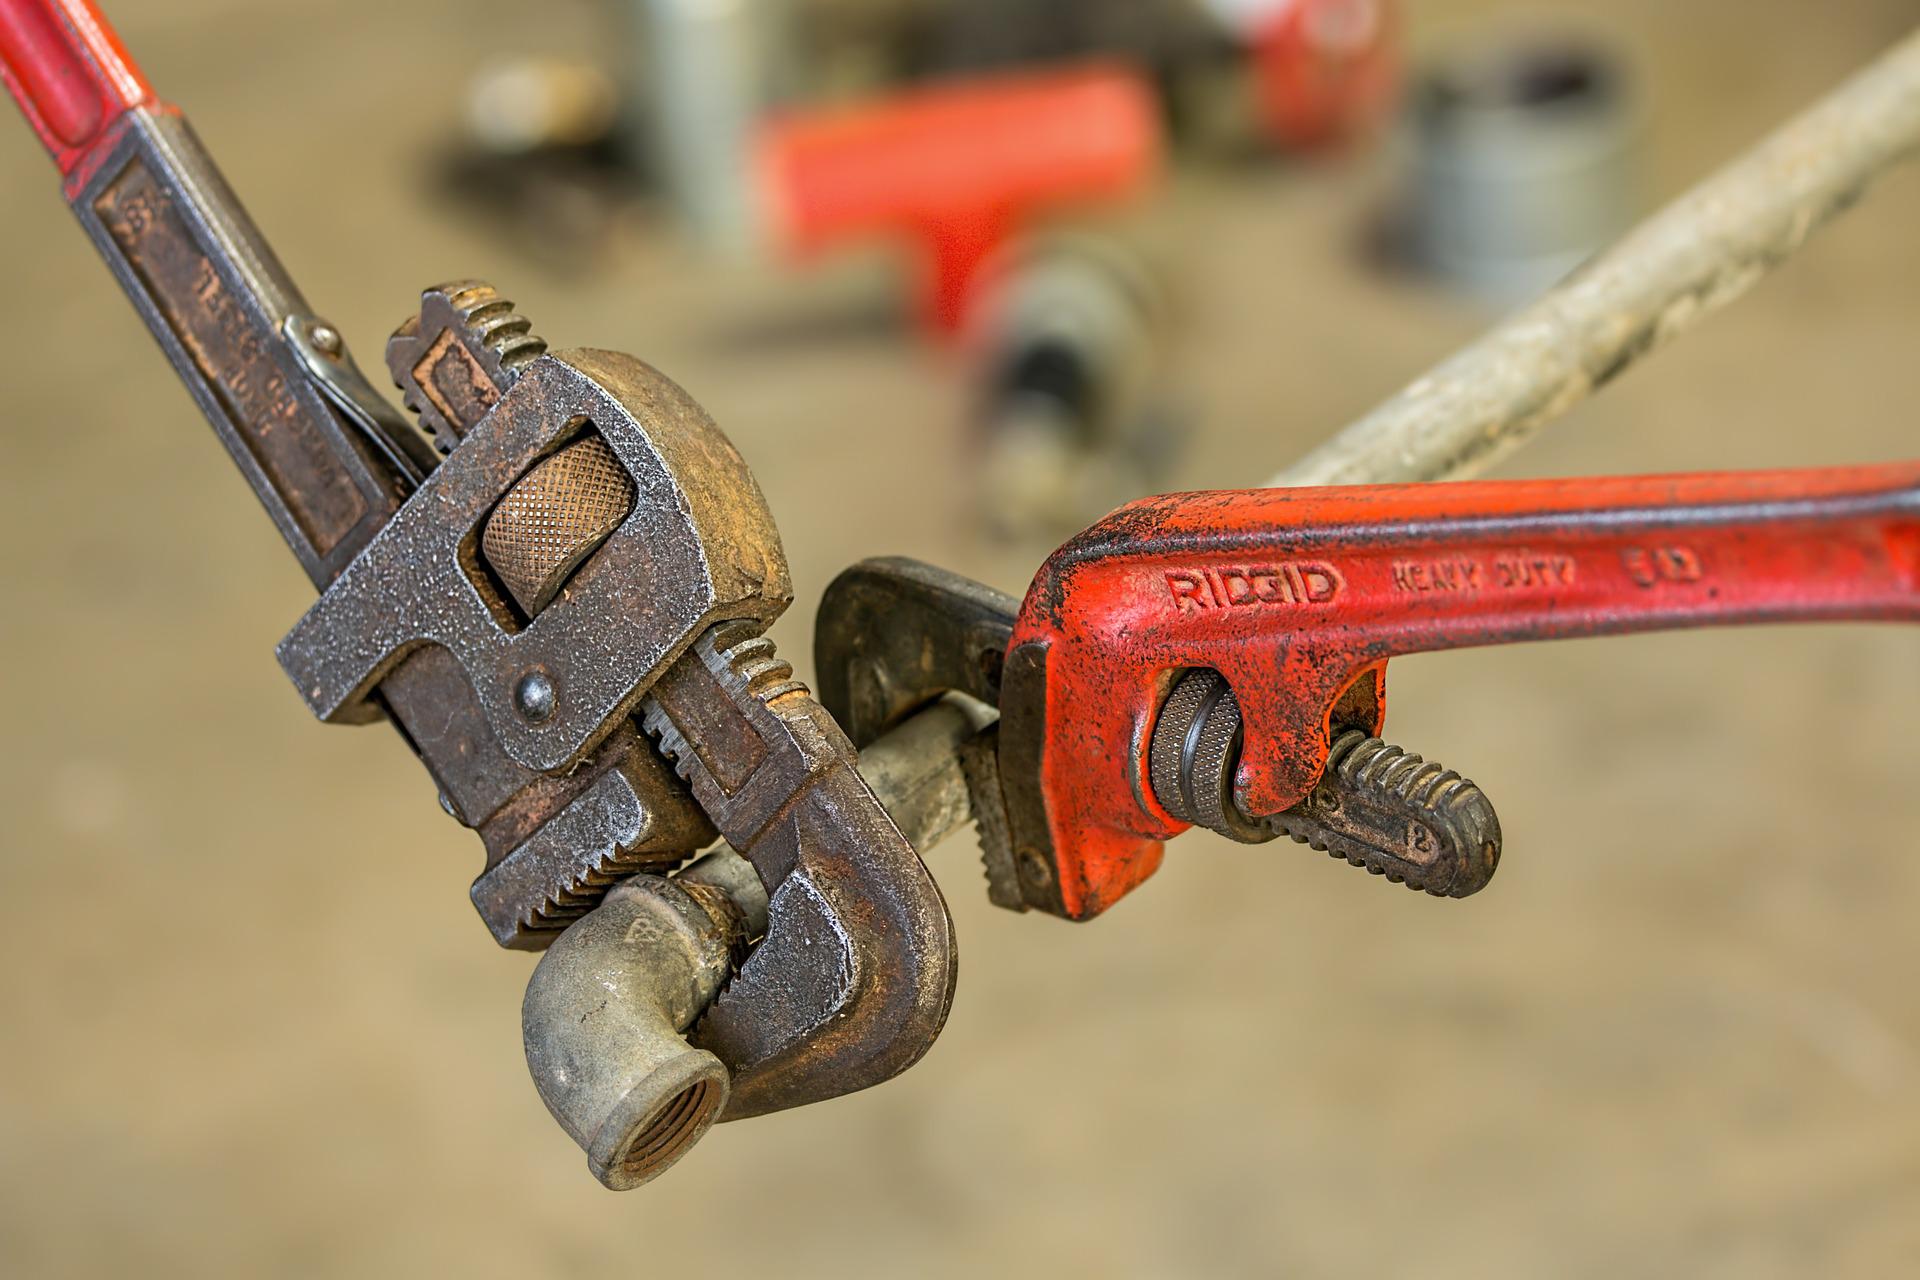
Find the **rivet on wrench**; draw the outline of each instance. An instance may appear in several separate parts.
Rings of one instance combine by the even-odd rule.
[[[514,700],[516,708],[527,721],[534,723],[545,722],[553,713],[557,700],[555,688],[551,680],[545,673],[535,670],[524,674],[514,687]]]

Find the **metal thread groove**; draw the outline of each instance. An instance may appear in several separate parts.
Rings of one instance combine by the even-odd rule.
[[[1337,736],[1322,783],[1307,801],[1266,821],[1276,832],[1397,883],[1438,896],[1466,896],[1484,884],[1499,860],[1499,826],[1482,791],[1456,772],[1354,729]],[[1425,866],[1416,858],[1411,827],[1403,825],[1399,833],[1387,829],[1388,821],[1418,825],[1426,834]],[[1382,829],[1362,834],[1363,824],[1351,814],[1356,806],[1372,814]]]
[[[703,1079],[691,1085],[648,1116],[638,1128],[633,1141],[620,1158],[619,1167],[622,1179],[636,1185],[647,1180],[673,1161],[702,1136],[720,1100],[718,1087],[712,1081]]]
[[[440,451],[447,452],[472,428],[479,412],[509,386],[526,366],[547,352],[547,344],[531,332],[531,321],[513,310],[513,303],[484,281],[464,280],[439,285],[422,293],[422,311],[402,324],[388,344],[388,365],[406,406],[415,414]],[[453,420],[436,404],[434,394],[421,384],[420,375],[440,339],[450,328],[454,330],[477,367],[476,372],[494,385],[482,404],[463,404],[455,417],[473,413],[475,420]]]

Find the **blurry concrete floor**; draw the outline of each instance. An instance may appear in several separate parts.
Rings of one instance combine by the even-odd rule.
[[[1826,628],[1702,634],[1455,655],[1396,664],[1394,735],[1471,772],[1500,802],[1510,856],[1491,892],[1459,905],[1398,892],[1289,846],[1245,849],[1190,835],[1148,889],[1086,928],[990,910],[967,839],[935,852],[966,950],[953,1021],[925,1064],[871,1094],[719,1131],[665,1181],[623,1198],[599,1190],[526,1081],[516,1027],[527,958],[493,950],[464,898],[480,856],[391,734],[317,727],[285,686],[270,646],[307,603],[302,580],[56,199],[51,173],[20,127],[0,127],[6,447],[0,470],[0,904],[0,1274],[544,1276],[617,1273],[1580,1276],[1920,1275],[1920,1001],[1915,998],[1920,667],[1911,630]],[[371,360],[420,285],[467,273],[496,278],[553,340],[635,350],[689,386],[753,460],[783,527],[802,600],[777,633],[805,656],[813,602],[836,569],[867,553],[914,553],[1018,590],[1040,549],[993,550],[970,537],[953,479],[958,395],[940,362],[905,335],[833,322],[858,290],[703,264],[663,230],[630,229],[593,270],[569,274],[433,199],[414,168],[451,129],[454,87],[489,52],[592,47],[598,15],[588,4],[191,2],[111,5],[156,81],[186,106],[300,281]],[[1920,379],[1920,177],[1901,174],[1747,301],[1581,410],[1508,469],[1511,475],[1823,463],[1911,456]],[[1365,275],[1350,248],[1371,184],[1359,171],[1184,176],[1160,215],[1186,245],[1192,387],[1207,430],[1177,479],[1183,486],[1250,484],[1482,325],[1467,306]],[[1668,194],[1829,84],[1916,19],[1909,1],[1622,0],[1604,15],[1643,63],[1654,95],[1650,188]],[[1504,2],[1417,4],[1417,39]]]

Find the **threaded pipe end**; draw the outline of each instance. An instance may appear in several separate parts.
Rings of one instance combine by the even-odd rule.
[[[723,1065],[709,1052],[691,1050],[653,1072],[631,1091],[621,1107],[605,1121],[590,1151],[590,1164],[596,1177],[611,1190],[629,1190],[645,1184],[665,1171],[697,1143],[718,1118],[729,1094],[729,1078]]]

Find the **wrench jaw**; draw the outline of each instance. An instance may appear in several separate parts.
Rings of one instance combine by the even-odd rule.
[[[923,863],[851,766],[838,765],[812,786],[798,804],[776,822],[755,850],[756,865],[790,861],[795,869],[771,892],[768,933],[696,1029],[691,1042],[716,1054],[733,1072],[733,1091],[722,1120],[746,1118],[866,1089],[904,1071],[924,1056],[943,1028],[952,1000],[957,969],[951,920],[943,898]]]
[[[625,874],[664,870],[712,840],[713,829],[631,723],[644,690],[708,627],[723,618],[773,619],[792,597],[777,529],[745,462],[687,393],[635,358],[585,350],[539,356],[514,369],[477,420],[460,422],[460,443],[282,642],[279,657],[302,695],[322,718],[357,719],[353,690],[366,689],[357,710],[388,713],[404,729],[458,820],[480,832],[489,855],[473,899],[495,940],[507,947],[540,950]],[[553,563],[578,566],[556,597],[548,580],[514,612],[497,566],[481,563],[509,514],[526,528],[575,535]],[[549,485],[530,483],[591,445],[623,479],[618,523],[558,519],[579,512]],[[529,703],[523,695],[536,679],[547,700]]]
[[[828,588],[818,615],[814,649],[824,700],[856,742],[868,742],[902,717],[950,691],[999,705],[1000,722],[961,748],[962,772],[980,836],[991,902],[1006,908],[1088,920],[1149,877],[1164,856],[1164,841],[1190,825],[1202,825],[1247,844],[1284,836],[1435,896],[1464,897],[1484,886],[1499,862],[1498,818],[1479,789],[1450,771],[1368,736],[1354,726],[1378,726],[1385,712],[1384,660],[1320,671],[1325,725],[1339,727],[1337,748],[1306,801],[1260,818],[1247,797],[1243,723],[1237,701],[1219,672],[1174,660],[1143,673],[1140,731],[1090,746],[1078,738],[1092,695],[1072,677],[1085,660],[1060,625],[1030,629],[1027,641],[1012,642],[1021,611],[1013,599],[936,567],[896,557],[853,565]],[[1137,780],[1126,803],[1089,802],[1073,788],[1046,781],[1049,768],[1068,780],[1100,773]],[[1057,611],[1079,596],[1050,577],[1045,567],[1029,600],[1058,597]],[[1113,762],[1112,771],[1087,767],[1095,760]],[[1096,647],[1124,648],[1117,638]]]
[[[856,1091],[889,1079],[923,1056],[944,1025],[955,987],[955,944],[945,900],[919,857],[855,769],[856,755],[844,733],[749,623],[720,625],[705,633],[650,691],[642,718],[719,831],[755,868],[770,894],[767,933],[696,1029],[694,1042],[714,1052],[735,1075],[725,1120],[761,1114]]]

